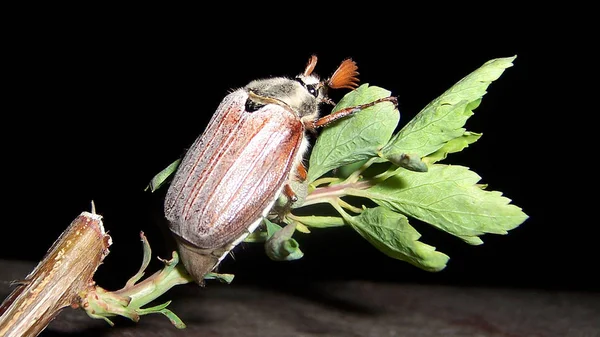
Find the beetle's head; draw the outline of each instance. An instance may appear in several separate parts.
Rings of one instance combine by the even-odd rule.
[[[324,102],[331,103],[327,96],[327,90],[343,88],[354,89],[358,86],[358,75],[356,63],[350,59],[344,60],[329,79],[323,81],[315,74],[313,72],[317,62],[317,57],[312,55],[303,73],[297,76],[296,79],[308,92],[316,98],[319,103]]]
[[[245,88],[251,95],[246,104],[246,111],[252,112],[267,104],[277,104],[291,111],[301,118],[308,117],[318,117],[318,105],[324,102],[329,103],[333,103],[327,96],[327,89],[333,89],[346,88],[353,89],[358,86],[357,69],[355,62],[349,59],[344,60],[330,78],[326,80],[321,80],[313,71],[316,65],[317,57],[313,55],[310,59],[303,73],[299,75],[293,80],[283,77],[279,77],[257,80],[250,82]]]

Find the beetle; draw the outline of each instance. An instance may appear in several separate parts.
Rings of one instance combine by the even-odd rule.
[[[365,104],[340,110],[332,114],[319,118],[319,104],[324,103],[333,103],[327,96],[327,89],[355,89],[358,85],[358,75],[356,63],[350,59],[344,60],[330,78],[322,80],[313,72],[318,58],[313,55],[302,73],[295,78],[278,77],[255,80],[227,95],[220,104],[205,130],[187,151],[178,168],[165,197],[164,210],[171,231],[175,237],[182,262],[187,270],[197,283],[202,284],[204,275],[214,269],[225,256],[250,233],[254,231],[269,213],[280,195],[286,196],[290,204],[298,200],[289,183],[293,181],[305,181],[307,173],[302,161],[309,144],[307,134],[315,130],[380,102],[388,101],[397,105],[396,97],[387,97]]]

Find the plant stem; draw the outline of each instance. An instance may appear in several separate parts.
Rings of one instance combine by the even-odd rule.
[[[316,188],[312,193],[308,195],[303,204],[302,207],[320,203],[328,203],[332,200],[350,194],[349,191],[354,190],[363,190],[368,188],[374,185],[373,180],[367,180],[358,182],[350,183],[345,183],[331,186]]]
[[[173,252],[171,260],[160,260],[166,265],[161,269],[141,282],[135,284],[143,276],[151,256],[151,248],[142,231],[140,235],[143,243],[143,261],[140,269],[126,284],[122,289],[111,292],[97,286],[80,293],[82,307],[90,317],[104,320],[111,325],[110,317],[118,315],[128,318],[136,322],[140,319],[140,315],[159,313],[164,315],[178,328],[185,328],[185,324],[172,312],[166,308],[170,302],[149,308],[141,308],[165,293],[174,286],[189,283],[194,281],[182,265],[179,265],[179,257],[177,252]]]
[[[321,185],[330,183],[340,181],[340,179],[335,177],[324,177],[326,178],[321,178],[314,181],[311,185],[315,187],[317,187]]]
[[[79,302],[79,292],[95,287],[92,278],[96,270],[108,253],[108,248],[111,243],[111,238],[105,233],[100,215],[82,212],[70,225],[55,242],[44,258],[19,286],[6,299],[0,307],[0,336],[8,337],[37,336],[58,314],[62,309],[68,306],[77,306]]]
[[[337,201],[338,204],[342,207],[351,211],[355,213],[361,213],[363,210],[360,208],[354,206],[346,202],[340,198],[338,198]]]
[[[178,264],[172,268],[168,265],[161,270],[156,272],[152,275],[141,282],[127,289],[124,289],[114,292],[114,294],[131,298],[131,300],[128,306],[134,308],[139,308],[149,303],[168,291],[170,289],[175,286],[194,282],[190,275],[186,271],[182,264]]]
[[[358,181],[360,177],[360,175],[374,163],[378,158],[379,157],[373,157],[368,160],[357,170],[352,173],[342,184],[350,183],[354,183]]]

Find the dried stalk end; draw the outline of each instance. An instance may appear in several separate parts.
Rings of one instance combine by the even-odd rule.
[[[104,229],[101,215],[86,212],[82,212],[69,226],[54,243],[44,258],[30,274],[23,281],[19,281],[17,287],[0,306],[0,336],[10,337],[31,336],[37,336],[58,314],[66,306],[79,306],[79,293],[94,286],[92,278],[98,267],[109,252],[109,247],[113,241]]]

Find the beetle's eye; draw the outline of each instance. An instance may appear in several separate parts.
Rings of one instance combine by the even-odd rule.
[[[306,85],[306,88],[310,94],[311,94],[315,97],[318,97],[318,90],[316,86],[316,84],[312,85]]]
[[[310,94],[317,98],[319,94],[318,84],[307,84],[305,83],[303,78],[299,76],[300,77],[296,77],[296,81],[303,85]]]

